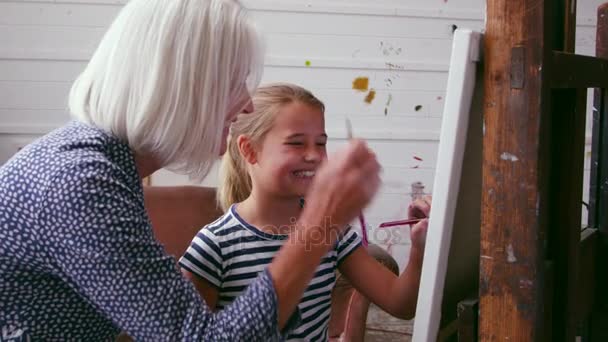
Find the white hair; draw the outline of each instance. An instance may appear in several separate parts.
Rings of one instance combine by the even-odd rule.
[[[69,101],[70,112],[76,120],[101,128],[126,142],[136,153],[151,154],[164,167],[201,179],[206,175],[219,154],[223,129],[228,110],[248,97],[258,85],[263,63],[263,50],[258,32],[246,11],[237,0],[132,0],[122,10],[109,28],[87,66],[72,86]]]

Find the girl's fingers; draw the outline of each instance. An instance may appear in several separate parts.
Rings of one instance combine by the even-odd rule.
[[[417,199],[412,203],[410,205],[408,209],[408,215],[412,218],[422,218],[429,217],[431,208],[430,199],[425,197]]]

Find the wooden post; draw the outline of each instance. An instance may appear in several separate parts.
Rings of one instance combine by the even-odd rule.
[[[543,145],[541,139],[547,127],[541,126],[546,104],[540,100],[546,97],[547,88],[543,86],[543,62],[546,50],[545,29],[550,12],[546,1],[518,0],[495,0],[487,2],[487,24],[485,38],[485,85],[483,159],[480,279],[480,323],[479,336],[481,341],[527,341],[542,340],[543,325],[544,249],[545,232],[541,216],[544,181],[539,173],[544,169],[541,158]]]
[[[593,114],[593,131],[590,191],[590,206],[589,225],[600,229],[602,236],[608,235],[608,192],[608,162],[608,158],[605,157],[608,152],[608,103],[606,103],[608,95],[606,90],[596,89],[595,96]],[[608,2],[598,8],[597,25],[596,56],[601,58],[608,59]]]
[[[553,278],[552,319],[550,327],[544,327],[552,330],[552,341],[574,341],[579,317],[577,317],[577,288],[579,276],[579,247],[581,235],[581,206],[584,155],[586,105],[587,89],[559,89],[551,91],[551,106],[549,122],[551,133],[545,137],[550,145],[549,161],[543,173],[548,182],[546,204],[547,235],[548,241],[545,256],[553,262]]]
[[[581,207],[585,132],[587,77],[583,76],[570,77],[563,82],[556,82],[556,77],[551,77],[566,69],[579,74],[589,69],[575,62],[571,57],[575,47],[576,19],[576,0],[558,0],[553,2],[552,12],[561,14],[547,28],[546,34],[552,34],[552,46],[545,46],[545,52],[550,54],[550,58],[545,60],[545,70],[548,74],[542,82],[552,88],[543,100],[549,104],[542,116],[543,126],[541,139],[540,173],[543,180],[540,184],[542,191],[540,215],[541,228],[547,240],[542,251],[552,268],[544,274],[545,284],[544,307],[545,311],[544,340],[561,341],[574,341],[579,317],[576,315],[579,262],[579,246],[581,227]],[[581,81],[582,88],[575,81]]]
[[[596,89],[594,99],[592,153],[591,161],[589,217],[588,225],[599,230],[599,240],[595,268],[596,283],[595,290],[595,305],[589,319],[590,341],[604,341],[608,340],[608,281],[608,275],[606,271],[608,264],[608,150],[608,91],[604,89]],[[601,58],[608,59],[608,2],[598,8],[597,25],[596,56]]]
[[[575,52],[576,34],[576,20],[577,4],[577,0],[560,0],[564,1],[564,5],[561,9],[564,14],[564,20],[563,25],[564,29],[563,40],[563,45],[561,48],[555,47],[553,48],[563,51],[573,53]]]
[[[488,2],[488,19],[486,41],[485,98],[480,277],[480,339],[484,341],[512,340],[539,341],[574,341],[578,325],[588,317],[593,298],[606,305],[608,278],[605,274],[608,246],[608,206],[608,133],[607,116],[608,60],[572,54],[574,46],[576,7],[575,0],[493,0]],[[584,150],[586,90],[594,87],[603,88],[594,118],[594,129],[590,224],[600,230],[603,244],[598,244],[595,231],[584,232],[582,244],[580,223]],[[607,50],[608,32],[602,30],[608,17],[608,5],[603,5],[598,16],[598,56],[607,57],[599,52]],[[606,330],[607,319],[601,310],[594,310],[589,325],[593,342],[599,335],[595,331]],[[600,295],[581,293],[581,289],[590,290],[588,284],[598,278],[601,286],[595,291]],[[592,260],[599,254],[597,270],[593,275],[594,265],[580,264]]]

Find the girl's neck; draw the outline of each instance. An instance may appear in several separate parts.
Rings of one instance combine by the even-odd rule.
[[[294,229],[294,225],[301,213],[299,198],[273,197],[265,194],[261,195],[254,189],[249,197],[238,205],[237,209],[240,216],[244,218],[248,223],[267,233],[274,234],[288,234]]]

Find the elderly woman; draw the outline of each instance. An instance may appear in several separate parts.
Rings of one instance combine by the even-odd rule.
[[[215,314],[206,307],[191,283],[182,277],[174,262],[155,239],[144,204],[141,180],[160,168],[166,167],[200,178],[205,176],[211,164],[224,150],[229,126],[238,113],[252,111],[249,94],[256,87],[262,58],[256,30],[237,0],[134,0],[126,5],[106,34],[88,65],[71,89],[69,104],[74,121],[32,143],[0,168],[0,329],[6,336],[36,340],[109,340],[122,330],[138,340],[223,340],[236,341],[280,339],[299,318],[296,306],[321,259],[334,244],[338,229],[351,220],[369,201],[379,186],[379,167],[373,154],[362,142],[353,142],[317,172],[307,208],[297,222],[297,230],[272,263],[234,304]]]

